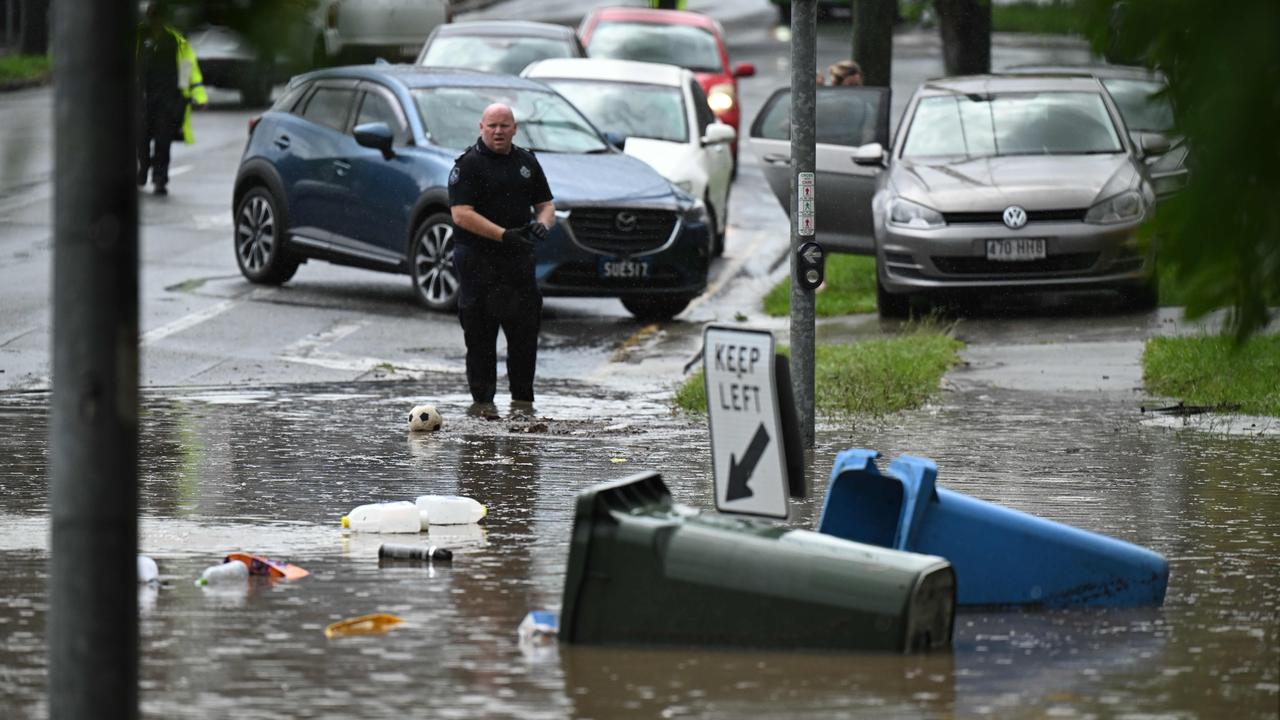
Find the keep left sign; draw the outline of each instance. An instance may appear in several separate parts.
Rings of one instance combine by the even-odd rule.
[[[774,338],[770,332],[720,326],[708,326],[704,331],[704,370],[710,428],[716,506],[719,511],[784,519],[789,515],[788,478],[776,380]]]

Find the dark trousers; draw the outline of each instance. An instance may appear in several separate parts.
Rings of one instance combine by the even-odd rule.
[[[140,135],[137,147],[139,183],[144,184],[150,171],[152,182],[157,186],[167,185],[170,160],[170,145],[181,133],[182,114],[185,110],[183,98],[176,94],[172,97],[148,97],[141,102]]]
[[[532,402],[542,299],[536,284],[532,254],[501,255],[491,254],[457,244],[454,249],[453,263],[460,279],[458,311],[466,346],[466,372],[469,389],[475,402],[492,402],[496,391],[497,333],[500,328],[507,339],[507,369],[511,399]]]

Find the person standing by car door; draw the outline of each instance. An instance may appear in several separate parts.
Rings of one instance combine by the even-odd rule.
[[[482,112],[479,140],[457,159],[449,177],[448,194],[455,231],[453,262],[459,277],[458,311],[466,346],[466,374],[475,409],[488,413],[496,390],[496,341],[500,327],[508,343],[507,369],[513,409],[531,410],[542,300],[534,272],[533,245],[546,237],[555,220],[554,202],[544,172],[533,153],[512,144],[518,126],[510,107],[496,102]]]
[[[156,195],[167,195],[170,146],[179,133],[187,145],[195,142],[191,124],[191,102],[203,110],[208,101],[196,55],[181,33],[165,22],[163,6],[157,1],[147,5],[145,20],[139,27],[137,46],[139,81],[140,136],[138,143],[138,186],[145,186],[149,173]]]

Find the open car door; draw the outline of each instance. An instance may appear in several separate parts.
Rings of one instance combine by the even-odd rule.
[[[886,150],[889,146],[890,89],[879,87],[837,86],[816,88],[816,239],[828,251],[872,255],[875,248],[871,202],[882,167],[854,164],[854,153],[859,146],[879,142]],[[790,88],[780,88],[771,95],[753,122],[750,132],[752,147],[761,161],[767,181],[785,211],[790,212],[791,175],[790,144]]]

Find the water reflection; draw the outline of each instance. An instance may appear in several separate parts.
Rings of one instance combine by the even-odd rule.
[[[530,608],[559,608],[575,494],[594,483],[658,468],[678,502],[711,509],[707,435],[703,423],[674,416],[657,400],[591,396],[567,386],[542,395],[536,417],[468,418],[458,389],[388,384],[181,393],[146,397],[141,430],[141,549],[159,562],[162,584],[140,590],[143,710],[146,716],[278,716],[614,717],[1069,716],[1160,715],[1274,717],[1280,685],[1280,567],[1280,440],[1146,426],[1132,405],[1103,395],[1042,396],[986,390],[948,394],[935,406],[880,422],[824,421],[810,460],[815,497],[796,504],[790,525],[812,528],[834,453],[848,447],[874,447],[891,457],[905,452],[934,458],[947,488],[1152,547],[1171,560],[1167,604],[1155,610],[962,613],[957,617],[953,654],[912,657],[563,647],[521,650],[515,628]],[[0,394],[0,559],[7,571],[0,600],[0,716],[44,717],[47,532],[47,395]],[[469,494],[490,507],[480,526],[437,526],[420,536],[369,536],[341,531],[339,517],[366,501],[411,500],[419,494]],[[293,583],[250,582],[224,596],[192,585],[201,569],[234,549],[255,552],[303,565],[313,575]],[[453,563],[379,565],[376,548],[385,541],[431,543],[454,549]],[[373,612],[393,612],[406,622],[384,635],[326,640],[322,628],[335,621]],[[431,435],[407,435],[403,410],[426,399],[442,410],[446,428]]]

